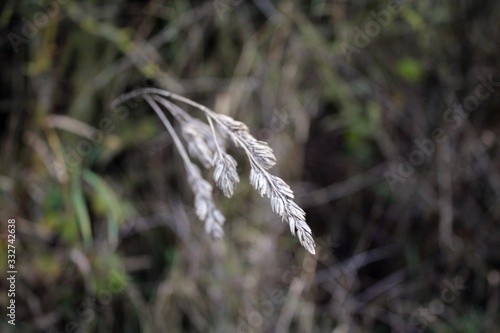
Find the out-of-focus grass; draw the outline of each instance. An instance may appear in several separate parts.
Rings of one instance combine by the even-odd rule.
[[[358,28],[362,29],[390,4],[382,1],[194,1],[168,2],[64,2],[43,25],[15,50],[7,36],[23,36],[27,25],[48,10],[48,3],[6,1],[0,16],[1,37],[0,146],[0,234],[5,236],[7,218],[16,218],[17,320],[15,328],[1,321],[1,331],[44,332],[384,332],[498,332],[500,258],[494,251],[500,237],[498,229],[498,118],[494,110],[500,105],[496,89],[456,128],[442,117],[455,102],[463,103],[479,84],[477,76],[497,75],[499,47],[496,25],[500,6],[494,2],[461,1],[458,5],[405,1],[389,23],[349,60],[342,51],[343,43],[354,45]],[[234,198],[226,200],[219,193],[216,198],[227,219],[225,239],[213,243],[194,216],[180,158],[155,117],[141,101],[111,111],[108,104],[125,90],[152,84],[180,93],[251,125],[253,135],[270,142],[279,159],[275,172],[292,183],[318,241],[318,257],[309,257],[271,212],[267,201],[258,197],[243,176]],[[443,128],[449,138],[393,192],[383,175],[416,148],[414,140],[430,138],[435,127]],[[6,237],[0,237],[0,273],[6,272]],[[250,170],[241,158],[239,169],[244,176]],[[450,292],[449,282],[466,286]],[[0,307],[6,309],[5,297],[0,297]]]

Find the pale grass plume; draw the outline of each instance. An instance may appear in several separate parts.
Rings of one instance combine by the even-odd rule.
[[[203,177],[199,168],[191,161],[190,156],[196,159],[207,169],[213,168],[213,179],[226,197],[231,197],[234,193],[236,187],[240,180],[237,170],[237,162],[226,150],[226,139],[245,151],[251,167],[250,174],[250,182],[260,195],[269,197],[272,211],[288,223],[291,232],[310,253],[315,254],[315,244],[310,227],[306,222],[304,210],[295,203],[293,191],[287,183],[280,178],[269,173],[268,170],[276,164],[276,158],[271,147],[266,142],[258,140],[251,135],[247,125],[228,116],[218,114],[204,106],[184,97],[165,90],[153,88],[142,88],[123,95],[113,102],[112,107],[129,99],[141,96],[147,101],[167,128],[184,162],[189,184],[194,194],[194,200],[195,212],[198,218],[205,223],[205,230],[215,238],[223,237],[223,226],[225,219],[222,213],[216,208],[212,194],[212,185]],[[192,117],[183,109],[172,101],[185,103],[202,111],[206,115],[207,123]],[[184,143],[181,140],[160,107],[160,105],[170,112],[178,122]]]

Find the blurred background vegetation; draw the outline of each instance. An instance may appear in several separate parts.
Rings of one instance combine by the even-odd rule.
[[[500,2],[483,0],[436,1],[322,0],[96,1],[79,2],[70,0],[21,1],[7,0],[0,5],[0,81],[0,259],[2,332],[441,332],[500,332],[499,216],[500,172],[499,130]],[[216,199],[227,219],[223,241],[213,242],[193,213],[192,198],[178,153],[153,112],[140,100],[127,109],[110,110],[110,102],[122,93],[141,86],[156,86],[176,92],[248,124],[256,137],[270,142],[279,160],[273,171],[292,185],[318,243],[317,256],[309,255],[248,183],[249,166],[237,148],[231,148],[238,156],[242,181],[234,197],[227,200],[216,190]],[[16,327],[6,324],[7,221],[15,217],[17,236]],[[434,129],[440,129],[444,142],[436,142]],[[415,141],[428,143],[423,149]]]

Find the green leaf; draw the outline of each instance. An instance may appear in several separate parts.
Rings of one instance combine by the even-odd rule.
[[[76,216],[85,247],[88,248],[92,246],[93,241],[91,229],[91,224],[86,203],[82,189],[81,183],[80,172],[76,172],[72,175],[71,188],[71,198],[73,206],[75,210]]]
[[[414,59],[406,58],[399,61],[396,68],[399,75],[404,78],[412,82],[415,82],[419,81],[423,74],[423,70],[419,62]]]
[[[83,173],[83,179],[95,190],[97,199],[102,202],[107,209],[105,211],[107,216],[108,236],[109,240],[112,244],[116,244],[118,240],[119,226],[119,222],[123,214],[122,215],[121,205],[118,198],[113,191],[103,179],[89,170],[85,170]],[[100,202],[98,207],[102,207]]]

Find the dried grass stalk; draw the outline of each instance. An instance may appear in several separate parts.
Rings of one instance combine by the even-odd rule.
[[[215,206],[212,195],[212,187],[209,182],[202,177],[200,170],[196,165],[192,163],[184,146],[174,129],[162,111],[158,103],[168,110],[179,122],[182,135],[188,148],[189,154],[196,159],[206,168],[214,168],[213,177],[216,184],[227,197],[231,197],[239,180],[236,160],[225,151],[227,137],[238,147],[244,150],[249,160],[251,168],[250,175],[250,182],[261,196],[267,196],[270,200],[272,211],[288,223],[292,234],[297,236],[300,242],[310,253],[315,254],[315,245],[310,228],[305,219],[305,212],[293,201],[294,195],[289,185],[280,178],[271,174],[267,170],[276,164],[276,158],[271,148],[267,143],[254,138],[245,124],[228,116],[218,114],[200,104],[181,96],[164,90],[152,88],[145,88],[136,90],[121,96],[113,102],[112,107],[129,99],[141,96],[149,103],[165,125],[173,139],[183,159],[188,176],[188,180],[195,197],[195,211],[199,219],[205,222],[205,228],[208,233],[217,238],[223,235],[224,216]],[[204,112],[207,118],[208,124],[192,117],[184,110],[166,98],[188,104]]]

